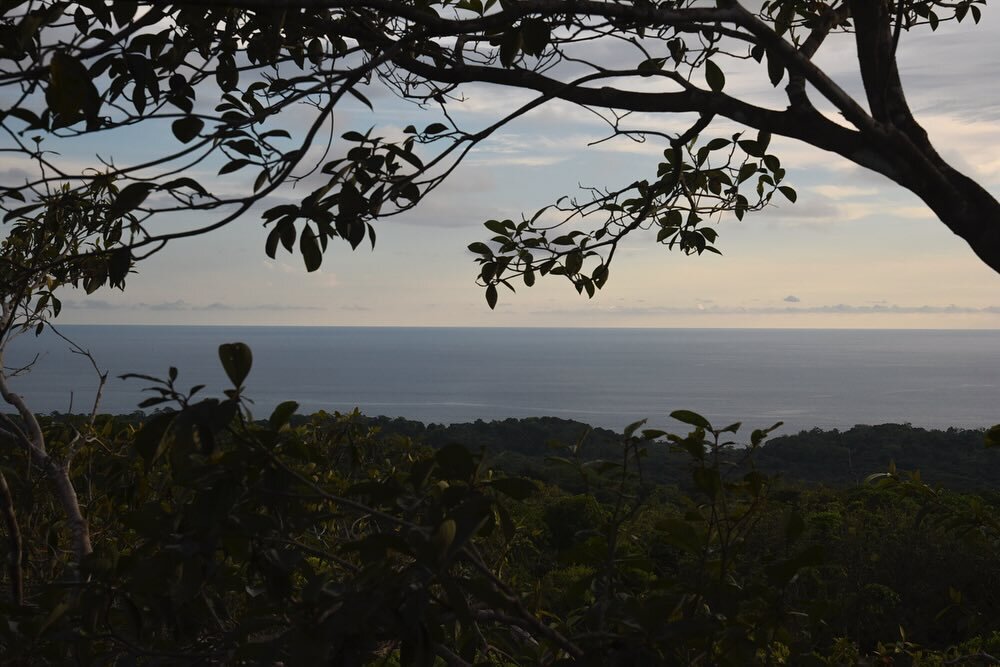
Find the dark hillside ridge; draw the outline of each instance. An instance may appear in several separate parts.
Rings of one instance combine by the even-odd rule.
[[[957,490],[978,490],[993,489],[1000,485],[1000,451],[986,449],[982,430],[966,429],[929,430],[906,424],[884,424],[875,426],[859,425],[844,431],[818,429],[774,437],[765,442],[757,457],[757,467],[770,474],[779,474],[787,481],[843,487],[860,485],[869,474],[886,471],[892,461],[900,471],[920,471],[922,480],[932,485]],[[551,417],[537,417],[486,422],[481,420],[450,425],[429,424],[398,418],[376,417],[367,419],[387,434],[404,435],[435,448],[458,442],[474,450],[484,448],[494,465],[516,473],[548,478],[562,476],[545,458],[566,455],[554,445],[572,445],[583,439],[581,459],[616,459],[620,451],[620,434],[577,421]],[[655,443],[649,447],[646,471],[653,482],[686,486],[689,479],[686,455],[671,452],[667,445]],[[749,438],[749,433],[739,433],[735,440],[740,444]]]

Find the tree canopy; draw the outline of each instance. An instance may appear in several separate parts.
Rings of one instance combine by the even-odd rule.
[[[606,120],[609,134],[662,144],[663,156],[655,174],[625,183],[596,185],[519,220],[486,221],[492,239],[473,245],[488,303],[495,306],[498,286],[532,285],[538,275],[563,275],[589,296],[605,284],[619,241],[637,229],[653,229],[658,242],[687,253],[718,252],[715,222],[723,213],[740,217],[766,206],[777,193],[795,201],[779,157],[768,151],[772,135],[794,138],[888,177],[917,196],[988,265],[1000,271],[1000,205],[989,192],[942,160],[908,106],[894,55],[904,33],[936,29],[944,21],[979,21],[985,0],[768,0],[761,2],[682,0],[632,2],[527,0],[374,0],[209,0],[185,3],[78,1],[0,3],[0,80],[4,152],[17,164],[0,189],[6,220],[24,229],[44,228],[71,241],[28,262],[8,237],[3,269],[9,281],[35,285],[42,274],[94,290],[104,284],[121,285],[132,265],[173,240],[207,233],[248,215],[260,215],[269,230],[265,250],[273,258],[280,249],[300,253],[308,270],[318,269],[331,239],[375,243],[375,221],[410,210],[454,172],[475,146],[533,108],[558,100],[586,107]],[[338,121],[348,104],[377,108],[385,89],[427,111],[429,123],[381,133],[368,115],[346,134]],[[454,115],[469,84],[530,91],[532,100],[514,108],[498,106],[495,121],[485,127],[462,127]],[[831,37],[851,34],[865,97],[855,100],[816,64],[815,57]],[[748,66],[774,91],[773,105],[763,106],[727,92],[727,72]],[[683,130],[673,134],[632,124],[631,113],[674,114]],[[742,132],[711,135],[714,120],[743,126]],[[190,177],[195,165],[219,171],[212,183]],[[288,187],[306,180],[321,183],[304,194]],[[137,137],[160,137],[136,149]]]

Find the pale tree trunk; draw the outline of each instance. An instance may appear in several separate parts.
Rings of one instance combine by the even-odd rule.
[[[15,408],[21,420],[21,426],[4,414],[0,435],[26,449],[33,463],[45,473],[53,487],[56,499],[66,519],[71,537],[75,559],[78,564],[93,551],[88,523],[81,510],[78,497],[69,474],[69,460],[63,461],[52,456],[47,450],[44,435],[35,414],[28,408],[22,397],[11,390],[8,384],[6,375],[2,370],[2,350],[0,350],[0,396],[9,405]]]

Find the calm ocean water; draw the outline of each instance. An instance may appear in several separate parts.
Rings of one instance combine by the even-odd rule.
[[[247,382],[257,416],[265,417],[282,400],[298,400],[302,412],[351,409],[440,423],[547,415],[574,419],[615,429],[646,416],[656,426],[669,426],[668,412],[682,408],[699,411],[720,425],[737,420],[754,427],[785,421],[784,433],[815,427],[844,428],[860,423],[907,422],[926,427],[984,427],[1000,421],[1000,331],[751,330],[637,329],[534,329],[107,326],[63,326],[60,330],[90,350],[111,376],[102,404],[104,412],[130,413],[145,396],[142,380],[121,381],[117,375],[132,372],[165,376],[169,365],[180,368],[180,385],[208,384],[204,396],[218,396],[227,385],[215,352],[221,342],[244,341],[254,349],[254,367]],[[63,342],[48,332],[37,339],[28,334],[17,340],[8,354],[7,366],[17,366],[40,354],[33,371],[11,382],[37,411],[89,410],[97,378],[87,360],[71,353]]]

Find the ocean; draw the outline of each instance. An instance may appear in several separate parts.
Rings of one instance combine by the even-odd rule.
[[[111,372],[101,406],[103,412],[130,413],[148,393],[145,380],[120,380],[119,375],[136,372],[165,378],[169,365],[178,367],[180,387],[206,383],[202,396],[220,396],[228,385],[216,355],[219,343],[241,341],[251,346],[255,363],[246,384],[255,417],[265,417],[283,400],[297,400],[302,413],[360,408],[364,413],[442,423],[552,415],[619,430],[632,421],[648,418],[651,427],[675,427],[667,415],[678,408],[699,411],[719,427],[738,420],[753,428],[784,421],[782,432],[892,422],[928,427],[985,427],[1000,421],[1000,331],[872,330],[429,328],[125,326],[64,326],[59,330],[92,353],[100,367]],[[39,355],[33,368],[10,382],[36,412],[88,412],[98,380],[89,360],[74,353],[53,333],[18,337],[7,352],[7,367],[19,367]]]

